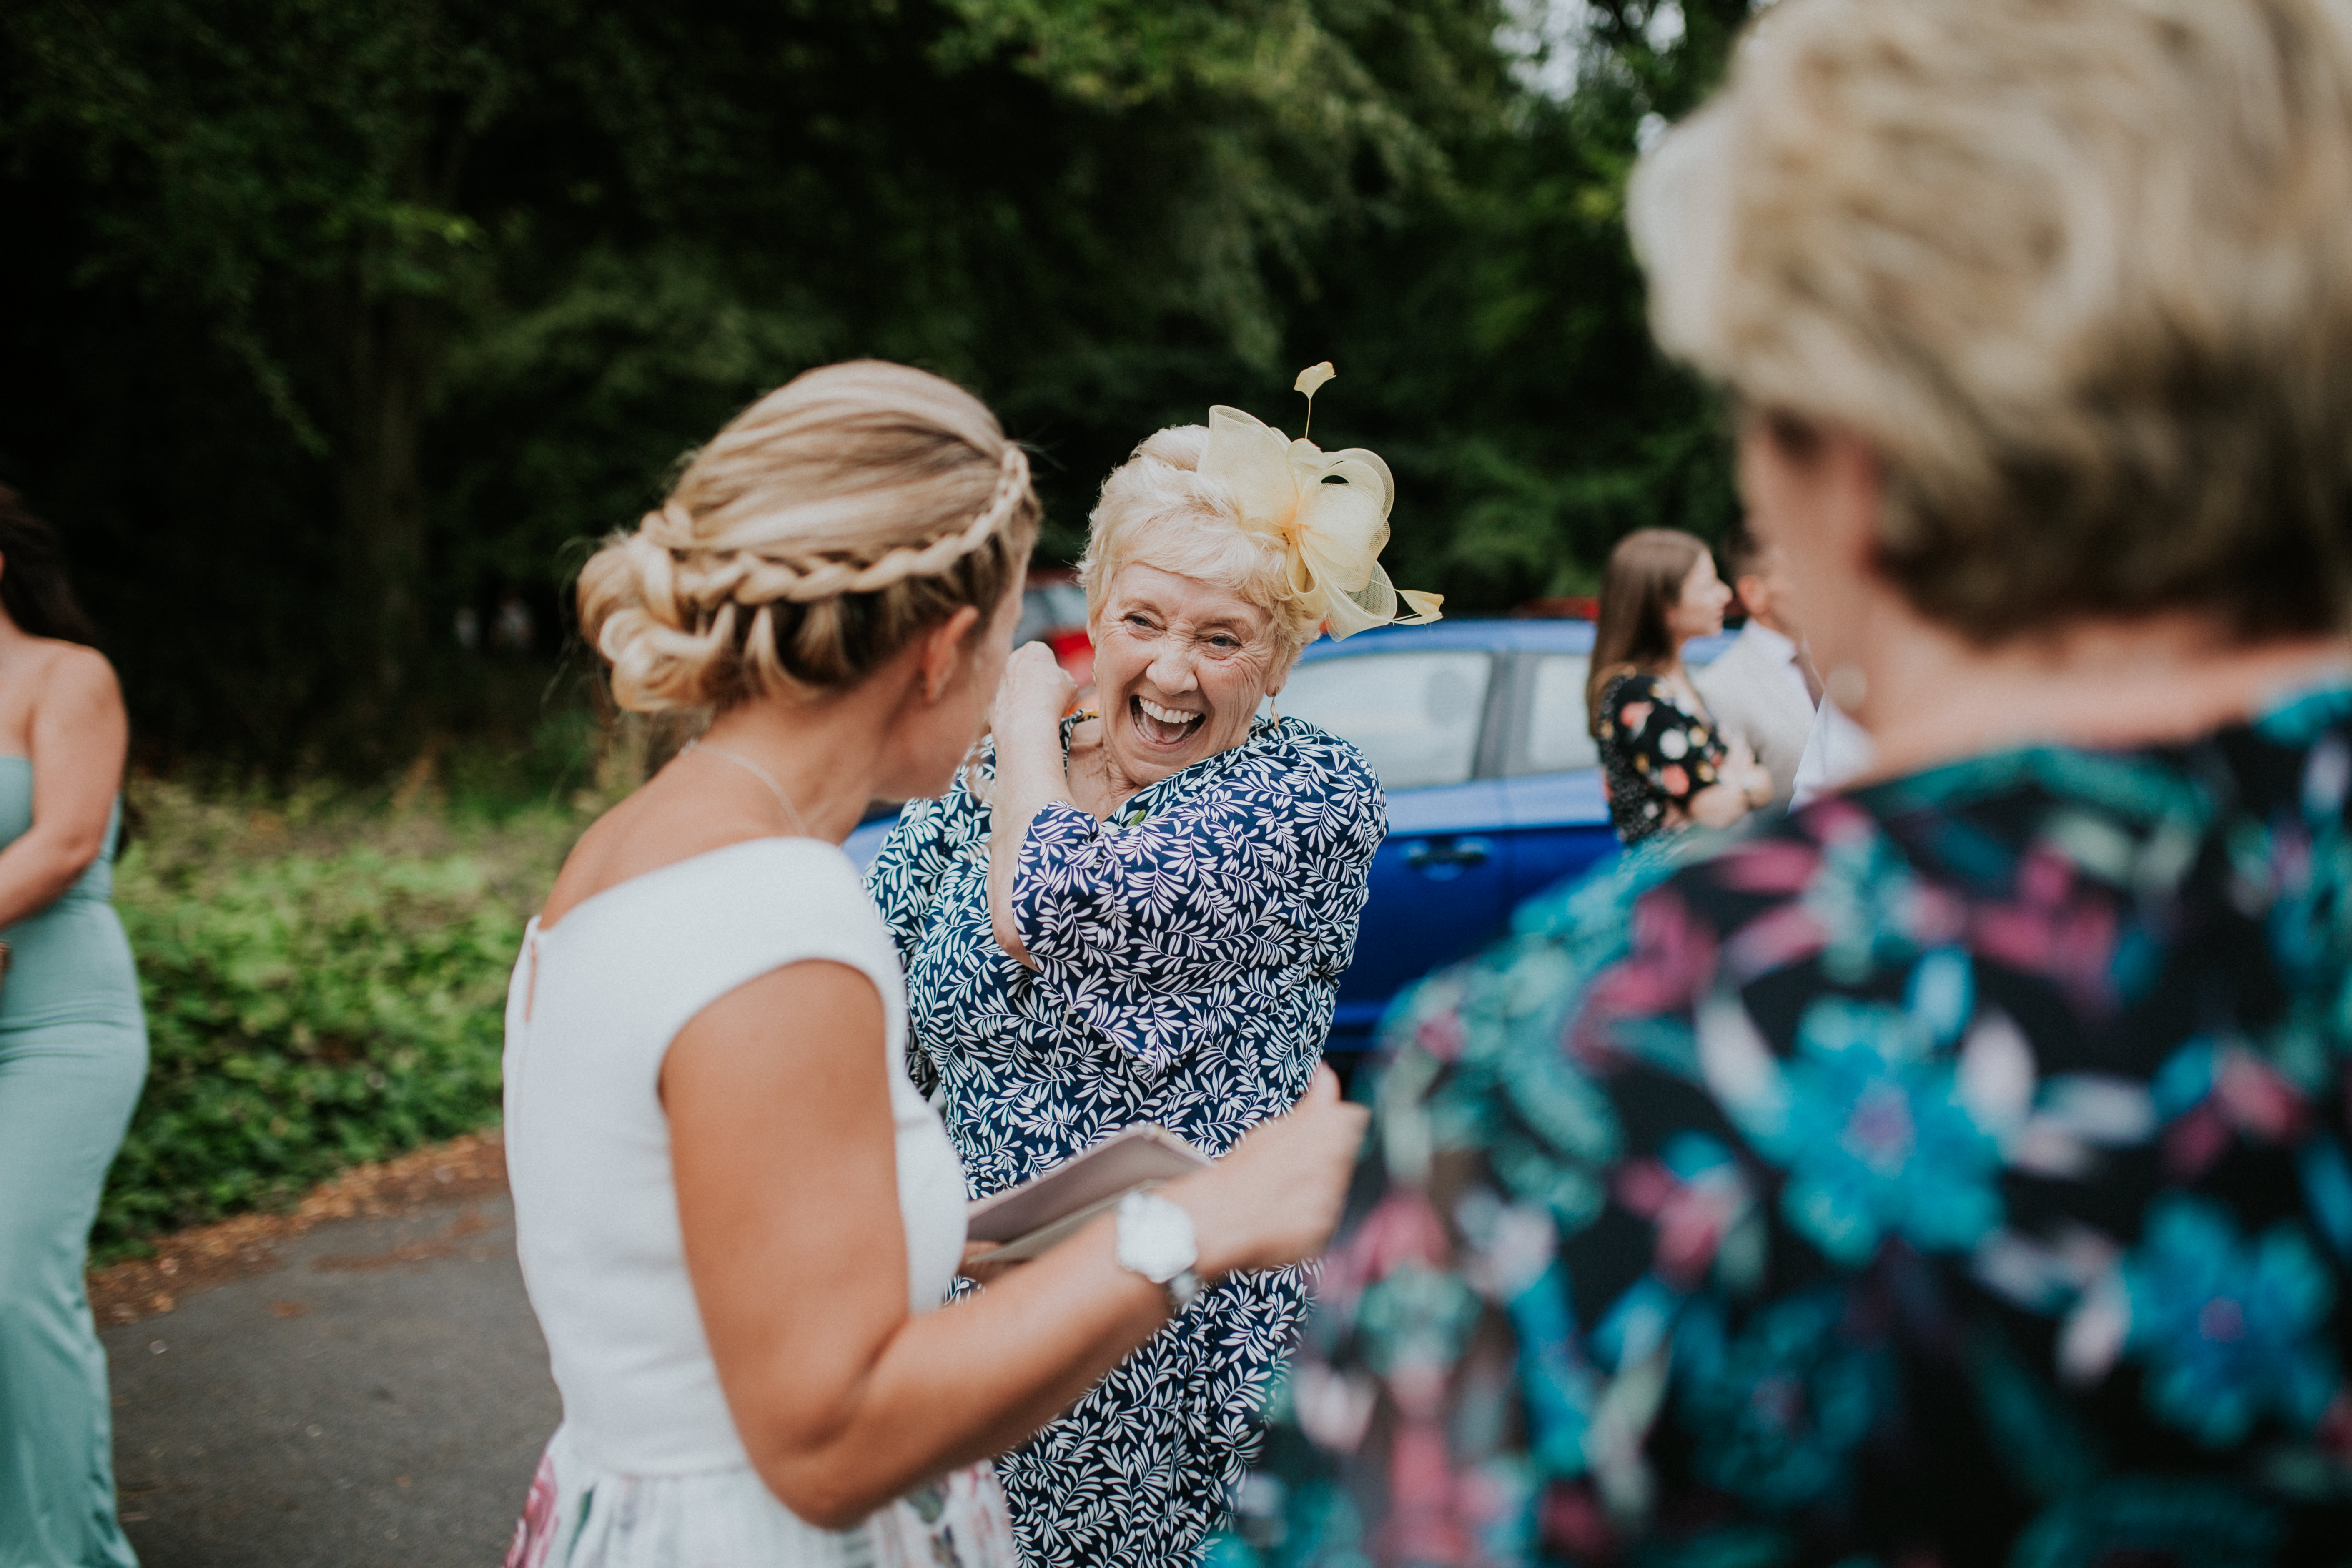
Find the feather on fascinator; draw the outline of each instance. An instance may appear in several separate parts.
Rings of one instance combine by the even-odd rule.
[[[1367,448],[1349,448],[1327,454],[1303,436],[1295,441],[1241,410],[1219,405],[1210,410],[1208,445],[1198,472],[1221,482],[1234,497],[1244,529],[1279,540],[1289,558],[1289,591],[1318,617],[1335,640],[1382,624],[1420,625],[1440,620],[1443,595],[1395,589],[1377,559],[1391,535],[1388,519],[1394,499],[1393,477],[1383,460]],[[1294,387],[1311,401],[1316,391],[1337,374],[1327,361],[1300,374]],[[1400,602],[1413,614],[1399,619]]]

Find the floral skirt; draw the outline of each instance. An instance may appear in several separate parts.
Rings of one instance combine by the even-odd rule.
[[[899,1499],[846,1531],[825,1531],[803,1521],[781,1504],[749,1467],[682,1475],[639,1476],[604,1470],[582,1458],[560,1428],[547,1446],[505,1562],[505,1568],[1017,1568],[1018,1561],[1003,1494],[990,1466],[962,1468]]]

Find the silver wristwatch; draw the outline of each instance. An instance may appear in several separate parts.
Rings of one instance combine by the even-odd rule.
[[[1195,1268],[1198,1248],[1192,1216],[1182,1206],[1147,1189],[1127,1193],[1118,1207],[1116,1260],[1121,1268],[1163,1287],[1172,1313],[1181,1314],[1198,1293],[1202,1284]]]

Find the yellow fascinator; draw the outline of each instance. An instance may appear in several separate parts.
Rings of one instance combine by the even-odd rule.
[[[1279,540],[1288,552],[1290,591],[1314,612],[1335,640],[1383,624],[1419,625],[1441,619],[1442,595],[1395,589],[1377,559],[1390,537],[1389,516],[1395,494],[1391,474],[1383,460],[1369,449],[1350,448],[1326,454],[1303,436],[1295,441],[1241,410],[1218,405],[1210,410],[1208,445],[1198,471],[1223,483],[1236,500],[1244,528]],[[1311,401],[1316,391],[1337,374],[1327,361],[1300,374],[1294,387]],[[1400,597],[1413,615],[1399,619]]]

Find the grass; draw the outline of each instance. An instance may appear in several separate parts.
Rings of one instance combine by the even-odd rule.
[[[116,901],[136,956],[151,1034],[152,1072],[124,1145],[110,1174],[92,1241],[98,1264],[142,1252],[147,1237],[249,1210],[284,1208],[326,1175],[497,1121],[505,986],[525,925],[580,831],[641,773],[647,737],[625,727],[580,766],[523,768],[429,750],[401,777],[370,789],[319,782],[293,788],[149,779],[131,785],[142,828],[116,867]]]

